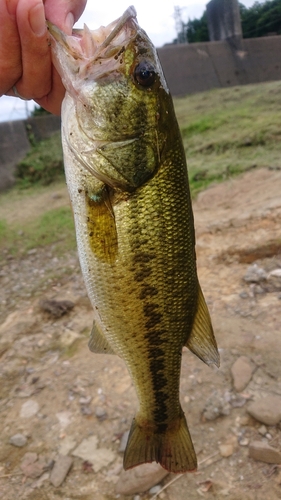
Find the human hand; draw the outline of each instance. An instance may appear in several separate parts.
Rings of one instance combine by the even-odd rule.
[[[72,27],[82,13],[86,4],[86,0],[0,0],[0,96],[5,94],[15,97],[14,86],[19,95],[27,99],[33,99],[42,107],[55,114],[60,114],[61,104],[65,91],[60,77],[52,64],[49,37],[46,25],[45,18],[55,24],[64,32],[71,34]]]

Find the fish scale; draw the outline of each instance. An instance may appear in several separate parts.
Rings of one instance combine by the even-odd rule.
[[[124,457],[124,468],[128,469],[142,463],[156,461],[169,471],[182,472],[196,469],[196,456],[179,398],[179,390],[182,349],[185,345],[207,364],[219,364],[219,357],[208,311],[197,277],[194,226],[185,156],[171,97],[155,50],[144,31],[137,25],[135,9],[131,6],[120,19],[100,31],[92,32],[86,28],[70,36],[63,35],[55,26],[48,24],[53,40],[54,60],[67,89],[62,110],[62,131],[66,178],[73,209],[80,262],[87,290],[94,309],[94,321],[89,346],[94,353],[117,354],[123,359],[129,371],[138,396],[139,407],[133,420]]]

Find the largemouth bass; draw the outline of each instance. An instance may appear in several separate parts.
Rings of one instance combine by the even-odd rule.
[[[194,227],[185,155],[171,97],[153,44],[138,24],[134,7],[129,7],[123,16],[106,27],[91,32],[85,25],[84,30],[74,30],[72,36],[66,35],[49,23],[53,44],[54,61],[66,88],[62,111],[62,135],[67,183],[73,208],[80,262],[88,293],[94,309],[94,321],[89,346],[94,353],[116,353],[124,360],[132,378],[139,400],[139,409],[132,423],[124,459],[124,469],[155,460],[171,472],[183,472],[196,469],[196,456],[179,398],[179,388],[182,348],[186,346],[206,363],[219,365],[219,357],[208,310],[197,278]]]

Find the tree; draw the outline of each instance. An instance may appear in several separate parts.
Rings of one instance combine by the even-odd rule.
[[[189,20],[185,26],[186,26],[188,43],[203,42],[209,41],[209,36],[207,22],[207,16],[206,11],[205,11],[202,17],[198,20],[199,19],[194,19],[193,21]]]
[[[253,6],[247,9],[244,5],[240,3],[240,11],[243,35],[244,38],[249,38],[265,36],[272,33],[281,34],[281,0],[268,0],[263,3],[256,1]]]
[[[273,33],[276,34],[281,34],[281,0],[268,0],[264,1],[256,1],[252,7],[247,8],[241,3],[239,3],[243,37],[246,38],[250,38],[266,36]],[[207,15],[205,11],[201,18],[192,20],[189,19],[187,23],[183,23],[182,28],[185,32],[183,35],[182,39],[186,40],[186,36],[189,43],[202,42],[210,41],[209,40],[207,21]]]

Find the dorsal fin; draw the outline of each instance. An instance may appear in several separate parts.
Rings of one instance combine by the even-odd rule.
[[[207,305],[204,298],[201,288],[199,283],[197,312],[195,316],[191,333],[185,345],[189,349],[204,362],[208,365],[215,364],[218,368],[220,363],[219,354],[215,338]]]
[[[94,320],[92,329],[89,341],[88,346],[91,352],[98,353],[111,354],[115,354],[115,353],[106,339],[103,333],[101,326]]]

